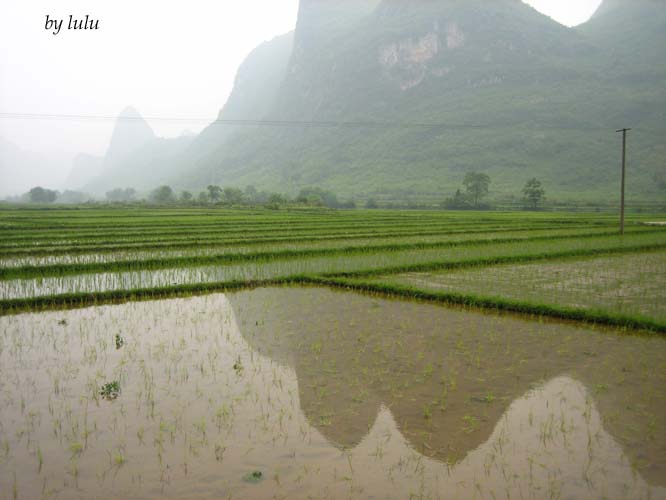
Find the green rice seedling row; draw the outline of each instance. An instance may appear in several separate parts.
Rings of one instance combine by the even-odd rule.
[[[384,245],[420,245],[425,248],[429,245],[492,243],[510,240],[532,240],[536,238],[556,238],[601,236],[616,234],[604,229],[571,230],[494,231],[487,233],[468,232],[429,236],[423,234],[414,236],[361,238],[347,237],[334,237],[264,240],[239,240],[222,244],[214,244],[204,241],[181,246],[173,244],[144,249],[123,246],[115,247],[115,251],[101,252],[99,248],[93,253],[77,253],[67,249],[55,249],[50,252],[46,249],[36,252],[18,253],[14,256],[0,258],[0,268],[14,269],[19,267],[87,264],[94,263],[106,263],[120,261],[140,261],[154,259],[165,259],[179,257],[189,257],[210,256],[229,253],[245,254],[253,252],[327,248],[338,249],[361,246],[376,247]],[[629,234],[659,232],[648,228],[630,231]],[[73,247],[79,250],[86,247]]]
[[[180,237],[184,234],[213,235],[225,234],[231,237],[248,237],[284,235],[312,235],[323,234],[340,235],[365,232],[370,233],[378,233],[384,230],[393,231],[396,227],[403,231],[410,227],[421,230],[442,231],[457,229],[461,230],[483,228],[483,224],[459,224],[438,221],[410,224],[395,223],[385,224],[357,224],[310,226],[306,225],[298,226],[273,226],[265,228],[259,228],[242,226],[226,227],[214,227],[199,229],[189,227],[180,229],[161,229],[157,228],[143,229],[128,229],[116,232],[102,230],[94,232],[46,232],[39,234],[29,234],[22,232],[15,234],[3,234],[7,238],[15,244],[43,244],[66,241],[83,241],[129,239],[140,237]],[[558,227],[547,224],[522,223],[512,228],[536,229],[546,227]],[[583,227],[580,225],[563,224],[559,227]],[[585,227],[608,226],[605,224],[597,224]]]
[[[619,237],[606,237],[582,239],[537,241],[439,249],[383,252],[354,255],[336,254],[324,257],[297,258],[289,260],[277,260],[265,259],[226,265],[199,267],[177,267],[169,269],[126,272],[105,272],[57,277],[5,280],[0,282],[0,300],[8,299],[78,293],[94,293],[111,290],[129,290],[199,283],[213,283],[233,281],[254,282],[301,275],[368,275],[484,265],[546,259],[554,257],[592,255],[602,252],[626,252],[663,247],[666,243],[666,234],[637,236],[632,244]]]
[[[307,242],[312,243],[363,239],[367,240],[464,236],[491,234],[495,235],[524,233],[543,234],[572,234],[576,232],[583,234],[617,234],[611,227],[600,227],[579,229],[573,228],[535,229],[531,227],[490,227],[482,226],[482,228],[455,230],[425,230],[389,231],[334,234],[328,233],[297,236],[262,236],[230,235],[206,237],[202,238],[195,233],[175,238],[146,238],[118,239],[102,241],[96,241],[91,244],[89,239],[79,242],[66,240],[51,244],[32,244],[18,245],[14,243],[4,245],[0,243],[1,255],[7,257],[50,255],[70,255],[91,252],[99,253],[135,249],[185,248],[215,246],[261,245],[279,243]],[[662,230],[649,227],[634,227],[627,230],[628,233],[655,232]]]
[[[101,262],[42,265],[0,268],[0,279],[43,277],[82,273],[155,269],[164,269],[172,267],[191,267],[242,262],[303,259],[312,257],[341,255],[350,256],[362,254],[440,249],[461,247],[465,248],[483,245],[491,245],[496,248],[508,244],[523,242],[527,245],[538,242],[552,241],[555,246],[562,240],[572,239],[578,242],[590,238],[594,241],[602,241],[603,235],[565,235],[527,236],[522,238],[510,237],[474,240],[423,242],[411,243],[405,242],[399,243],[395,242],[373,245],[313,247],[299,249],[269,248],[262,252],[255,249],[195,256],[179,256],[160,258],[121,260]],[[656,233],[645,233],[634,235],[631,241],[638,245],[641,241],[666,243],[666,234],[660,231]],[[617,240],[617,236],[610,236],[611,241]]]
[[[330,281],[351,279],[371,285],[414,287],[412,283],[403,283],[406,273],[438,274],[457,270],[458,275],[480,276],[484,269],[497,270],[499,265],[529,263],[535,271],[555,259],[640,252],[664,248],[666,231],[641,224],[654,218],[649,214],[633,215],[627,222],[627,235],[616,236],[616,217],[605,214],[426,212],[298,210],[271,211],[256,209],[87,209],[83,210],[5,210],[0,212],[0,234],[5,236],[0,244],[0,298],[4,312],[15,308],[19,299],[27,307],[33,298],[42,304],[62,304],[66,296],[106,301],[104,294],[149,296],[151,290],[160,295],[203,292],[243,284]],[[478,288],[465,287],[463,279],[445,292],[508,301],[542,303],[585,311],[590,307],[565,300],[544,300],[538,294],[522,296],[501,293],[499,285],[489,294],[480,280]],[[643,312],[628,305],[617,309],[637,318]],[[646,288],[659,286],[661,278],[655,272]],[[650,318],[660,318],[658,313],[647,311]],[[517,273],[512,280],[521,282]]]
[[[455,292],[468,295],[483,296],[491,300],[506,299],[531,303],[558,305],[573,309],[613,311],[622,315],[652,318],[666,324],[666,252],[662,251],[629,253],[579,259],[551,260],[544,262],[513,264],[445,271],[388,275],[362,281],[373,284],[398,285],[424,291]]]

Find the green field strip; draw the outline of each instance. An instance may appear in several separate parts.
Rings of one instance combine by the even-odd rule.
[[[200,294],[221,292],[267,286],[276,286],[289,283],[290,279],[270,279],[272,280],[248,281],[234,281],[211,283],[198,283],[149,288],[141,288],[130,290],[115,290],[87,293],[73,293],[50,296],[31,297],[0,300],[0,316],[30,312],[74,308],[142,300],[156,300],[177,297],[183,297]]]
[[[506,238],[420,243],[369,245],[341,247],[332,247],[240,253],[233,253],[191,257],[176,257],[138,260],[52,265],[12,267],[0,268],[0,280],[41,277],[66,276],[64,275],[164,269],[179,267],[196,267],[258,261],[289,260],[315,257],[338,256],[349,256],[363,254],[440,249],[461,247],[502,245],[518,243],[529,243],[547,241],[557,242],[571,239],[582,240],[593,240],[605,237],[611,237],[611,235],[585,235],[575,234],[573,235],[551,235],[522,238]],[[663,239],[663,244],[666,244],[666,232],[660,232],[656,236]]]
[[[471,218],[458,216],[445,212],[430,211],[413,214],[409,212],[397,212],[379,215],[373,211],[353,211],[331,212],[325,215],[308,214],[296,217],[280,212],[266,211],[262,214],[256,214],[214,215],[196,218],[181,218],[177,216],[143,217],[125,218],[121,212],[114,218],[110,218],[105,222],[92,219],[85,219],[85,224],[68,218],[60,221],[48,215],[33,224],[15,228],[26,230],[58,230],[120,228],[130,226],[137,227],[141,226],[148,227],[156,225],[169,226],[170,222],[177,226],[196,226],[204,224],[236,225],[251,222],[256,225],[289,224],[320,224],[365,223],[415,222],[419,221],[465,223],[474,222],[483,223],[487,222],[492,223],[505,222],[511,218],[482,215]],[[543,218],[527,216],[533,220],[540,223],[553,221],[579,223],[604,221],[600,218],[590,219],[577,218],[573,219],[556,217]],[[9,221],[1,218],[3,213],[0,209],[0,222],[7,231]]]
[[[312,283],[348,290],[430,302],[464,306],[485,310],[503,311],[539,317],[545,317],[636,330],[641,330],[660,333],[666,333],[666,322],[658,321],[646,317],[617,314],[608,311],[583,309],[505,299],[496,297],[487,297],[471,294],[466,294],[451,292],[443,292],[425,291],[410,287],[397,285],[365,282],[340,278],[316,278],[308,280]]]
[[[437,233],[433,235],[414,233],[410,235],[387,237],[374,235],[370,237],[360,238],[354,236],[287,239],[236,241],[213,244],[200,241],[195,244],[148,246],[144,248],[120,246],[114,252],[105,252],[95,247],[92,252],[80,247],[71,247],[79,251],[61,251],[49,252],[44,249],[33,252],[17,252],[15,256],[4,255],[0,260],[0,268],[14,269],[20,267],[28,267],[52,265],[67,265],[83,263],[101,263],[117,261],[137,261],[155,258],[184,257],[194,257],[219,253],[248,253],[268,250],[272,251],[311,248],[342,248],[352,246],[373,246],[383,244],[420,244],[424,245],[445,242],[474,243],[478,241],[513,238],[527,240],[545,236],[566,238],[577,236],[586,237],[615,235],[616,233],[598,229],[593,231],[577,229],[579,230],[531,230],[478,232],[452,232],[448,234]],[[644,234],[657,231],[628,231],[627,234]]]
[[[118,290],[88,293],[76,293],[47,296],[0,300],[0,316],[50,310],[69,309],[142,300],[156,300],[213,293],[219,293],[260,287],[298,285],[322,286],[404,299],[415,300],[447,305],[456,305],[490,311],[501,311],[531,316],[552,318],[645,332],[666,333],[666,323],[645,318],[615,314],[606,311],[586,310],[472,295],[447,292],[427,292],[412,288],[393,285],[386,285],[339,278],[322,277],[314,275],[295,275],[287,277],[265,280],[185,284],[155,288],[142,288],[131,290]]]
[[[513,264],[552,260],[594,256],[611,255],[615,254],[654,251],[666,249],[666,243],[654,243],[652,244],[598,248],[583,248],[533,254],[495,256],[486,258],[473,258],[457,261],[435,261],[427,263],[412,264],[399,266],[361,270],[338,273],[326,273],[324,277],[347,278],[356,278],[416,272],[442,271],[456,269],[487,267],[505,264]]]
[[[230,226],[212,225],[202,228],[184,227],[176,230],[170,225],[167,230],[153,227],[143,228],[127,227],[123,230],[112,232],[102,229],[92,232],[78,232],[74,231],[62,232],[45,231],[32,234],[28,231],[15,231],[3,233],[5,241],[14,243],[39,242],[46,242],[62,240],[92,240],[96,238],[102,239],[142,237],[151,236],[181,236],[185,234],[222,234],[227,233],[246,234],[309,234],[318,232],[337,233],[341,234],[351,231],[389,229],[398,227],[405,228],[469,228],[483,226],[483,223],[430,221],[411,221],[409,224],[403,221],[399,223],[379,223],[372,222],[311,225],[306,224],[292,225],[286,225],[274,224],[267,227],[259,227],[248,224]],[[554,224],[550,222],[531,222],[523,225],[537,229],[547,225],[553,226],[591,227],[608,226],[603,221],[589,224]]]
[[[203,245],[214,246],[261,245],[274,243],[335,241],[340,240],[393,238],[421,236],[441,236],[461,234],[478,234],[495,232],[532,231],[533,229],[510,228],[493,230],[491,227],[478,230],[470,231],[466,230],[458,231],[415,231],[363,232],[346,232],[342,234],[323,233],[322,235],[273,237],[275,236],[249,238],[234,234],[206,238],[194,237],[187,235],[181,238],[173,239],[152,238],[125,240],[109,240],[87,245],[80,244],[71,246],[72,242],[68,241],[61,245],[51,245],[47,246],[35,245],[16,246],[11,244],[7,246],[0,244],[0,248],[2,257],[14,256],[45,255],[55,255],[90,252],[112,252],[122,250],[161,249],[162,248],[183,248],[198,247]]]
[[[293,227],[314,228],[338,225],[384,225],[393,224],[416,223],[416,221],[396,218],[354,220],[338,219],[293,219],[259,220],[252,218],[233,220],[212,218],[203,220],[199,223],[185,222],[169,222],[162,220],[155,222],[141,220],[140,224],[116,221],[111,225],[92,224],[80,225],[53,225],[36,227],[32,226],[24,228],[0,228],[0,234],[11,236],[15,234],[37,235],[62,232],[73,233],[88,233],[93,234],[100,232],[122,231],[129,228],[136,231],[155,230],[166,228],[172,228],[198,230],[209,228],[219,228],[223,229],[244,227],[251,229],[274,228],[289,228]],[[420,222],[433,223],[468,224],[465,222],[452,220],[447,222],[437,218],[424,218]]]
[[[306,225],[321,224],[339,224],[415,223],[432,222],[470,224],[490,223],[495,224],[515,221],[516,213],[493,212],[391,211],[329,211],[320,213],[309,211],[298,212],[248,211],[237,210],[205,213],[194,217],[188,214],[182,215],[187,209],[177,211],[165,211],[152,216],[151,212],[128,215],[126,210],[117,209],[105,217],[95,218],[88,214],[78,218],[85,221],[84,225],[69,213],[61,220],[49,211],[40,212],[37,218],[24,225],[16,225],[16,219],[9,218],[7,211],[0,210],[0,232],[7,233],[13,231],[72,231],[76,229],[89,230],[93,229],[100,230],[135,228],[167,227],[174,226],[178,227],[210,225],[232,226],[251,223],[257,226],[281,224],[302,224]],[[523,212],[520,218],[537,224],[605,224],[616,223],[615,217],[592,215],[543,213],[539,212]],[[640,219],[632,215],[631,221]]]
[[[250,262],[206,267],[85,274],[0,281],[0,298],[7,299],[57,295],[71,293],[92,293],[115,290],[145,288],[158,288],[171,285],[236,281],[260,281],[296,275],[316,275],[328,277],[360,276],[389,274],[394,271],[401,272],[481,266],[499,263],[594,255],[629,252],[663,249],[665,243],[645,242],[641,245],[629,246],[618,242],[618,238],[608,239],[604,242],[596,241],[594,246],[578,240],[561,241],[559,251],[555,252],[550,241],[527,244],[525,242],[493,246],[463,247],[461,252],[454,249],[447,255],[437,251],[427,250],[404,252],[374,253],[351,256],[331,256],[279,261]]]
[[[285,231],[280,230],[255,232],[242,230],[230,231],[177,232],[173,234],[169,233],[144,233],[137,236],[125,233],[121,236],[111,237],[107,235],[82,238],[72,234],[65,238],[19,240],[5,239],[0,245],[0,249],[7,250],[18,250],[26,248],[60,247],[67,246],[95,245],[99,246],[108,244],[117,245],[124,243],[133,244],[139,244],[153,242],[174,242],[192,240],[225,240],[250,241],[260,239],[273,239],[280,240],[306,238],[335,237],[340,237],[364,235],[437,234],[448,234],[470,232],[482,232],[514,230],[565,230],[586,229],[592,231],[602,229],[610,230],[614,227],[598,225],[592,228],[566,227],[538,227],[522,224],[484,226],[476,224],[469,226],[434,225],[430,226],[388,226],[354,227],[341,229]],[[627,229],[631,230],[656,230],[660,228],[636,226]]]
[[[275,224],[277,222],[284,224],[316,224],[366,222],[370,221],[378,223],[403,222],[409,222],[417,220],[411,217],[403,217],[397,214],[393,216],[379,217],[370,216],[366,213],[366,217],[342,217],[330,216],[289,217],[281,216],[249,215],[241,217],[222,217],[218,216],[202,217],[196,219],[164,216],[157,218],[141,218],[127,219],[121,216],[104,222],[85,219],[85,223],[71,220],[61,221],[50,220],[48,225],[41,218],[38,224],[26,224],[25,227],[10,226],[6,223],[0,228],[0,232],[16,230],[47,231],[63,231],[99,229],[120,229],[127,226],[136,227],[168,227],[173,225],[179,227],[199,227],[214,224],[226,226],[231,226],[245,223],[249,221],[258,226]],[[466,220],[442,217],[424,216],[417,219],[424,221],[456,221],[462,223]],[[486,219],[481,221],[493,221],[495,219]]]
[[[560,228],[535,230],[531,228],[517,227],[508,227],[504,228],[484,228],[472,230],[429,231],[415,231],[380,233],[346,233],[342,235],[332,235],[297,237],[282,237],[229,239],[225,237],[208,239],[185,239],[160,241],[145,241],[129,244],[110,244],[105,246],[93,245],[35,247],[31,246],[17,248],[13,247],[8,251],[3,248],[0,252],[0,258],[40,256],[52,256],[91,253],[108,253],[122,251],[133,251],[166,249],[170,250],[198,248],[205,246],[227,247],[240,246],[257,246],[273,244],[287,244],[295,242],[306,243],[320,243],[330,241],[341,241],[393,239],[398,240],[403,238],[420,237],[451,237],[463,235],[467,236],[533,232],[558,235],[581,234],[609,235],[618,233],[607,228],[583,229],[564,229]],[[627,234],[641,234],[662,232],[666,233],[663,229],[647,227],[627,228]]]
[[[419,219],[490,221],[504,222],[515,218],[517,212],[503,212],[473,211],[455,212],[435,210],[342,210],[303,208],[284,208],[278,211],[259,209],[191,208],[183,207],[170,209],[128,208],[117,207],[106,209],[85,209],[63,210],[50,208],[41,210],[15,210],[4,208],[0,210],[0,224],[24,224],[26,228],[38,226],[50,228],[55,226],[70,227],[83,222],[87,225],[101,225],[131,222],[136,220],[160,223],[171,221],[195,222],[199,220],[243,221],[249,218],[271,220],[279,219],[292,221],[299,220],[410,220]],[[565,221],[583,222],[588,221],[616,221],[616,215],[589,213],[543,212],[522,212],[521,217],[534,220]],[[645,214],[632,214],[632,219],[647,219],[652,216]],[[45,219],[49,219],[49,225],[45,224]]]
[[[638,315],[666,322],[666,251],[643,252],[627,253],[522,263],[424,273],[412,273],[385,275],[375,278],[365,278],[364,281],[401,285],[428,291],[447,291],[529,302],[544,303],[578,308],[607,310],[631,316]]]
[[[201,229],[192,228],[166,231],[158,229],[144,230],[129,228],[125,231],[111,232],[78,233],[74,232],[32,235],[22,232],[17,236],[9,234],[4,234],[5,240],[16,243],[25,242],[29,243],[59,241],[59,240],[80,241],[100,239],[132,239],[152,237],[178,236],[200,234],[216,234],[220,235],[229,234],[239,235],[243,234],[262,235],[287,234],[344,234],[351,231],[363,231],[402,228],[440,228],[445,229],[460,228],[460,229],[483,226],[479,224],[457,224],[443,223],[438,221],[409,224],[356,224],[309,226],[287,226],[273,225],[269,227],[259,228],[248,226],[233,226],[227,227],[217,226]],[[528,227],[536,227],[532,225]]]

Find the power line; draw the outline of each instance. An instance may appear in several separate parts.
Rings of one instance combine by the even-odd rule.
[[[483,128],[487,125],[431,123],[399,122],[342,121],[278,120],[256,120],[222,119],[213,120],[200,118],[166,117],[135,117],[95,115],[67,114],[10,113],[0,111],[0,117],[4,118],[29,119],[53,119],[107,121],[115,121],[119,120],[128,121],[164,121],[209,123],[213,125],[250,126],[310,127],[352,127],[357,128],[366,127],[417,128]]]
[[[92,121],[154,121],[192,123],[203,123],[211,125],[232,126],[239,126],[305,128],[402,128],[459,130],[474,129],[520,128],[525,127],[525,123],[508,124],[504,122],[500,124],[431,123],[411,122],[393,122],[314,120],[253,120],[219,119],[213,120],[202,118],[170,117],[137,117],[98,115],[29,113],[0,112],[0,119],[53,120]],[[606,131],[608,127],[596,127],[532,124],[530,128],[536,130],[552,129],[573,130]]]

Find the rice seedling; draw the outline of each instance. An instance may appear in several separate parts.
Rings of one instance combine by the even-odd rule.
[[[105,383],[101,388],[99,392],[101,396],[105,399],[110,401],[117,399],[120,393],[120,383],[116,380],[114,381]]]

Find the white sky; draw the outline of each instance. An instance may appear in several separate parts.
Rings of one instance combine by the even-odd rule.
[[[0,112],[101,115],[115,116],[127,105],[134,105],[143,116],[200,118],[213,121],[231,91],[238,66],[249,52],[261,42],[293,29],[297,14],[298,0],[108,0],[1,0],[0,5]],[[8,119],[0,117],[0,135],[25,149],[44,151],[85,152],[102,155],[107,147],[113,123],[64,120],[53,121]],[[575,25],[586,21],[602,0],[526,0],[534,7],[564,24]],[[55,36],[44,28],[46,14],[58,19],[88,15],[100,21],[99,31],[62,31]],[[176,136],[186,129],[197,132],[206,125],[202,122],[178,123],[148,120],[159,136]]]

